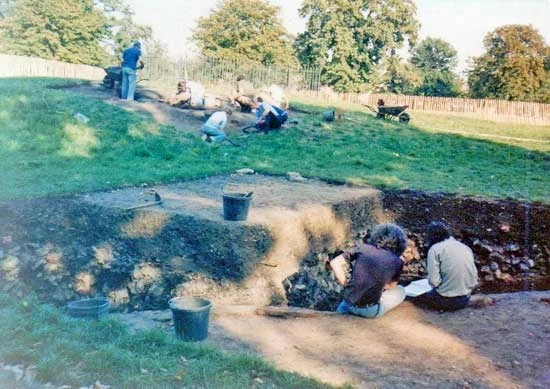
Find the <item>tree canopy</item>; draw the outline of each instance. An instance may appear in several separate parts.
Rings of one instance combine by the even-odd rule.
[[[34,56],[46,59],[51,59],[74,63],[79,63],[103,66],[110,62],[119,60],[122,50],[134,40],[140,39],[147,40],[151,38],[151,28],[133,22],[133,13],[123,0],[0,0],[0,11],[3,11],[0,18],[0,49],[6,53],[18,55]]]
[[[408,41],[414,45],[420,25],[415,18],[416,8],[413,0],[304,0],[299,12],[307,20],[306,31],[297,37],[295,47],[300,62],[305,65],[322,66],[322,81],[340,91],[360,91],[375,72],[376,66],[392,55]]]
[[[428,37],[413,48],[411,59],[411,64],[415,66],[422,78],[420,85],[416,88],[414,93],[427,96],[436,96],[451,97],[458,96],[461,92],[461,82],[458,77],[453,71],[457,64],[457,51],[447,42],[441,39],[437,38]]]
[[[202,54],[208,58],[242,60],[260,62],[266,65],[292,65],[296,64],[293,54],[290,36],[278,18],[279,7],[272,6],[263,0],[225,0],[207,17],[202,17],[198,19],[197,27],[193,33],[193,38]]]
[[[438,38],[427,37],[416,46],[412,52],[411,63],[420,69],[446,71],[452,71],[457,64],[457,51],[447,42]]]
[[[469,71],[468,80],[471,96],[478,98],[496,98],[510,100],[535,101],[545,101],[550,98],[545,91],[550,72],[545,66],[545,60],[548,54],[548,49],[541,34],[530,25],[507,25],[498,28],[486,35],[484,39],[484,45],[486,52],[473,60],[473,66]]]
[[[33,56],[75,63],[100,64],[106,60],[106,53],[100,45],[100,42],[109,36],[108,22],[104,14],[94,6],[94,0],[20,0],[10,9],[5,18],[0,21],[0,46],[4,52],[11,54]]]

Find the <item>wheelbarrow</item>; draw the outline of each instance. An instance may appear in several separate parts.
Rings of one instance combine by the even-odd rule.
[[[408,105],[400,106],[392,106],[380,105],[376,109],[371,106],[362,104],[376,114],[376,117],[380,119],[397,120],[401,123],[408,123],[410,120],[410,115],[404,111],[408,108]]]

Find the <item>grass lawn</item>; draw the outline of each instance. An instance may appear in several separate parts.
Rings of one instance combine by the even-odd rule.
[[[249,167],[259,172],[275,174],[297,171],[305,176],[355,184],[367,184],[379,187],[438,191],[468,195],[548,201],[550,153],[550,126],[523,126],[486,122],[464,118],[414,113],[410,126],[379,120],[359,108],[346,115],[359,123],[346,120],[325,124],[319,115],[295,114],[300,123],[286,130],[264,136],[238,135],[239,149],[228,144],[205,144],[194,134],[178,133],[173,127],[160,125],[151,120],[96,99],[75,94],[64,89],[52,89],[47,86],[67,84],[66,80],[44,79],[1,79],[0,84],[0,164],[3,174],[3,184],[0,189],[0,199],[15,199],[96,190],[144,183],[162,183],[233,171],[238,168]],[[515,137],[524,136],[541,141],[521,142],[513,139],[495,138],[476,139],[478,133]],[[79,111],[91,119],[86,123],[80,123],[72,116]],[[307,107],[322,113],[324,107]],[[457,134],[448,133],[449,129],[462,132]]]

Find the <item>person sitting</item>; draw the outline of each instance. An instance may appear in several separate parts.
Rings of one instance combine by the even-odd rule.
[[[234,90],[232,91],[231,96],[231,101],[233,105],[237,107],[243,112],[247,113],[252,111],[253,105],[253,100],[248,96],[244,93],[246,92],[245,79],[243,75],[239,75],[237,78],[236,86]]]
[[[256,121],[255,125],[256,129],[266,132],[273,129],[279,129],[287,121],[288,117],[288,113],[283,109],[274,105],[265,102],[261,96],[257,97],[256,117]]]
[[[288,99],[285,94],[283,89],[280,86],[273,84],[268,88],[269,95],[271,99],[271,102],[276,106],[280,107],[285,110],[287,110],[289,105],[289,103]]]
[[[228,120],[228,116],[232,116],[232,110],[228,106],[223,110],[214,112],[202,127],[203,139],[208,142],[217,141],[221,141],[227,138],[224,128]]]
[[[185,105],[189,105],[191,101],[191,90],[187,86],[187,81],[183,80],[177,83],[177,90],[176,94],[168,98],[166,102],[170,105],[178,107],[181,107]]]
[[[189,106],[200,106],[204,104],[205,89],[203,85],[197,82],[192,81],[180,80],[177,85],[177,90],[176,94],[168,98],[166,102],[170,105],[178,107]]]
[[[472,251],[469,247],[455,239],[451,234],[448,227],[443,222],[433,221],[427,227],[427,242],[429,246],[427,257],[428,282],[433,289],[410,300],[416,305],[425,308],[443,311],[453,311],[467,307],[471,294],[478,282],[477,277],[477,272]]]
[[[403,253],[407,245],[407,235],[402,228],[394,224],[381,224],[375,228],[367,243],[361,243],[354,248],[339,255],[329,262],[338,283],[344,286],[344,298],[337,309],[338,313],[351,314],[368,318],[378,318],[398,305],[405,300],[405,289],[397,283],[403,267],[403,261],[400,257]],[[348,279],[346,270],[352,262],[353,266]]]

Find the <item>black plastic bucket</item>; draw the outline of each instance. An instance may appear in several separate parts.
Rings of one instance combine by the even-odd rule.
[[[323,113],[323,117],[324,121],[329,122],[331,122],[335,120],[335,111],[333,110],[329,110],[331,111],[326,111]]]
[[[200,341],[207,338],[208,332],[209,319],[211,304],[208,300],[195,297],[177,297],[169,300],[169,306],[172,312],[176,336],[186,341]]]
[[[69,315],[73,317],[96,319],[102,318],[107,315],[109,311],[110,305],[109,301],[107,297],[98,297],[94,298],[91,298],[74,301],[68,303],[67,307]]]
[[[236,221],[245,221],[248,215],[249,206],[251,198],[251,194],[239,193],[228,193],[223,195],[223,211],[225,220]]]

